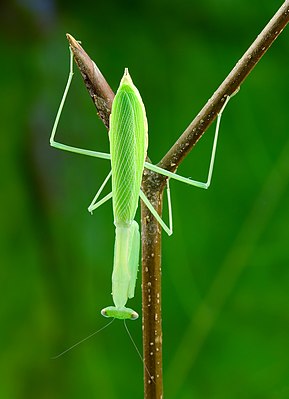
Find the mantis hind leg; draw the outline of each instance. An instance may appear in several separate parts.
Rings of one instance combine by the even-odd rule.
[[[139,226],[137,222],[133,220],[131,228],[130,252],[129,256],[128,267],[130,275],[130,278],[128,290],[128,298],[133,298],[134,296],[136,282],[139,263],[140,243],[140,237]]]
[[[70,69],[68,79],[65,88],[64,93],[61,100],[53,126],[50,138],[50,145],[55,148],[71,152],[94,157],[105,159],[110,159],[110,154],[99,152],[83,149],[60,143],[60,142],[55,141],[55,137],[60,118],[64,105],[67,96],[72,80],[74,72],[73,71],[73,54],[70,48]]]
[[[173,231],[172,210],[171,201],[170,188],[169,184],[169,180],[168,178],[167,185],[167,196],[168,202],[169,222],[169,226],[166,224],[156,210],[142,191],[141,189],[140,192],[140,197],[150,211],[159,223],[161,226],[169,236],[172,235]]]
[[[217,120],[213,145],[210,162],[208,174],[206,182],[202,182],[190,179],[179,175],[152,164],[145,162],[145,166],[146,168],[163,175],[168,177],[193,186],[205,189],[209,188],[211,181],[214,165],[216,151],[220,124],[222,114],[226,106],[230,99],[228,95],[222,108],[217,117]]]

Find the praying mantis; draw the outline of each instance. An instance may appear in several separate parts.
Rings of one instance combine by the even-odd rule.
[[[220,123],[222,113],[230,98],[227,95],[223,106],[217,117],[215,132],[208,174],[206,182],[201,182],[184,177],[164,169],[145,161],[148,147],[148,126],[145,109],[142,99],[130,76],[126,67],[118,89],[112,104],[109,133],[110,153],[98,152],[63,144],[55,140],[55,136],[58,124],[73,76],[73,54],[70,48],[70,70],[68,79],[53,126],[49,144],[55,148],[71,152],[103,159],[110,160],[111,164],[111,170],[100,187],[88,208],[91,213],[107,201],[112,199],[115,230],[115,239],[112,281],[112,296],[114,305],[102,309],[101,314],[106,317],[136,320],[139,314],[126,306],[127,300],[134,297],[139,262],[140,236],[138,223],[134,221],[140,197],[153,215],[168,235],[172,235],[172,214],[169,184],[169,179],[174,179],[193,186],[206,189],[210,186],[214,164]],[[144,168],[163,175],[167,177],[167,186],[169,221],[169,227],[163,220],[141,190],[141,181]],[[112,191],[98,201],[99,197],[110,178],[112,181]]]

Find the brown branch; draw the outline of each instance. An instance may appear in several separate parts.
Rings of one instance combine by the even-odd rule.
[[[112,90],[104,77],[96,65],[91,59],[82,47],[79,42],[74,39],[70,34],[66,34],[67,38],[74,56],[75,61],[80,71],[88,91],[97,109],[98,115],[103,122],[107,129],[109,128],[109,117],[111,112],[111,108],[114,97],[114,94]]]
[[[263,56],[278,36],[279,36],[289,20],[289,0],[286,0],[246,52],[233,69],[199,113],[159,163],[162,168],[172,171],[175,171],[182,161],[188,154],[214,120],[221,109],[226,96],[235,93],[258,62]]]
[[[162,328],[161,293],[161,228],[159,224],[153,216],[145,204],[141,201],[142,246],[142,314],[143,336],[143,354],[146,367],[144,371],[144,399],[158,399],[163,398],[162,347]],[[151,203],[161,216],[162,213],[162,190],[160,190],[160,183],[159,176],[145,168],[142,183],[142,189],[145,194]],[[150,372],[147,374],[146,368]]]
[[[160,226],[145,205],[142,202],[142,280],[143,342],[145,369],[144,374],[145,392],[144,399],[163,399],[162,368],[161,281],[161,233]],[[237,64],[215,93],[177,141],[158,164],[167,170],[175,171],[185,157],[191,150],[216,117],[222,106],[226,96],[234,93],[245,79],[282,31],[288,22],[289,18],[289,0],[286,0],[278,11]],[[87,88],[100,116],[107,128],[109,127],[109,117],[114,94],[103,76],[94,63],[78,43],[71,36],[67,35],[77,64],[80,70]],[[144,170],[142,189],[161,216],[162,210],[162,199],[166,178],[148,170]]]

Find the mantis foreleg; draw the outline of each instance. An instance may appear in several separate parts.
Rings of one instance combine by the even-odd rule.
[[[132,309],[125,307],[127,300],[133,297],[136,282],[139,259],[140,240],[139,227],[137,222],[133,220],[130,224],[116,225],[116,230],[114,254],[114,261],[112,279],[112,294],[114,305],[103,309],[101,313],[106,317],[112,317],[122,319],[134,319],[138,318],[138,314]]]

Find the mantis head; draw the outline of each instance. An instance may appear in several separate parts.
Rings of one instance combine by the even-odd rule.
[[[123,308],[119,308],[112,306],[110,306],[103,309],[102,308],[101,314],[105,317],[110,317],[119,319],[124,320],[126,319],[135,320],[139,317],[138,313],[136,312],[132,309],[124,307]]]

